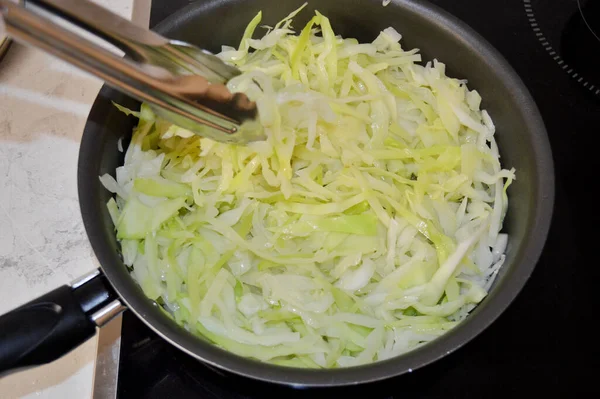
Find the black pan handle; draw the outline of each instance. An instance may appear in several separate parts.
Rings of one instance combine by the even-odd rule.
[[[118,296],[99,269],[79,279],[70,285],[64,285],[0,317],[0,376],[27,368],[51,362],[66,354],[86,341],[94,335],[97,327],[101,326],[125,309]]]

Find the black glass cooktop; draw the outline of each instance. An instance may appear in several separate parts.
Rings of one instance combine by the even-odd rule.
[[[118,398],[252,398],[309,396],[314,397],[341,397],[345,395],[366,395],[370,398],[499,398],[527,396],[561,398],[598,397],[600,390],[597,380],[600,370],[600,334],[596,323],[599,307],[600,263],[594,255],[598,246],[597,182],[600,159],[598,144],[600,131],[600,0],[431,0],[436,4],[461,18],[486,38],[506,57],[529,88],[540,109],[546,123],[554,155],[556,172],[556,196],[553,222],[545,249],[532,277],[516,300],[492,326],[460,350],[427,367],[383,383],[345,389],[296,391],[251,381],[210,368],[190,358],[157,337],[130,313],[125,314],[123,322],[118,391]],[[151,19],[152,26],[191,1],[185,0],[153,0]]]

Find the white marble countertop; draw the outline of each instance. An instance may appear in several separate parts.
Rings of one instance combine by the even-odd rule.
[[[89,109],[101,85],[100,81],[41,52],[18,44],[14,44],[0,65],[0,314],[5,312],[47,291],[69,282],[97,266],[83,227],[78,204],[76,178],[79,143]],[[0,378],[0,398],[91,398],[97,339],[93,338],[66,356],[51,364]],[[95,0],[100,4],[138,23],[147,25],[150,0],[104,0]]]

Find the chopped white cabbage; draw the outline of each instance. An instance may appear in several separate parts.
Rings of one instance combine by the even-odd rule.
[[[444,63],[436,61],[421,65],[418,50],[403,50],[399,33],[390,26],[369,44],[335,35],[327,18],[318,12],[296,36],[291,21],[297,10],[258,39],[252,38],[263,17],[260,12],[249,24],[238,48],[225,47],[218,56],[243,72],[227,84],[231,91],[243,91],[256,101],[268,140],[240,146],[215,142],[157,118],[144,103],[139,113],[119,108],[140,119],[115,178],[106,174],[99,179],[115,196],[107,205],[122,247],[123,259],[147,295],[161,303],[177,322],[234,353],[285,366],[324,368],[353,366],[398,356],[440,336],[460,322],[485,297],[504,260],[509,237],[500,231],[508,203],[506,189],[515,178],[515,171],[501,168],[492,119],[481,107],[482,97],[459,80],[446,76]]]

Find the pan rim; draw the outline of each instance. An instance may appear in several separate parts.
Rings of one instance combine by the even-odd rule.
[[[411,372],[446,356],[469,342],[492,324],[509,306],[521,291],[532,273],[543,249],[551,223],[554,201],[554,167],[547,132],[537,106],[522,80],[501,54],[488,42],[464,22],[433,4],[420,0],[395,0],[394,4],[411,13],[426,17],[459,37],[466,46],[473,47],[494,65],[496,74],[514,96],[515,100],[523,110],[523,117],[531,135],[531,141],[535,154],[535,165],[540,172],[536,179],[537,187],[533,200],[537,206],[530,230],[535,232],[523,246],[523,256],[512,266],[515,270],[501,290],[496,291],[484,306],[480,306],[459,326],[428,344],[398,357],[361,366],[340,369],[322,370],[305,370],[272,365],[235,355],[188,333],[180,327],[169,325],[143,294],[132,288],[134,281],[128,276],[129,281],[123,280],[123,271],[111,266],[112,257],[106,253],[108,244],[94,239],[98,225],[93,219],[94,205],[89,190],[90,169],[86,163],[85,154],[93,144],[94,126],[86,123],[81,145],[78,169],[78,187],[81,212],[87,234],[104,273],[129,309],[157,334],[182,351],[205,363],[236,374],[262,381],[299,387],[324,387],[353,385],[378,381]],[[173,14],[155,28],[159,33],[169,28],[169,24],[186,15],[193,4]],[[104,86],[95,102],[101,101],[103,96],[108,96],[113,90]],[[94,111],[95,103],[90,114]]]

